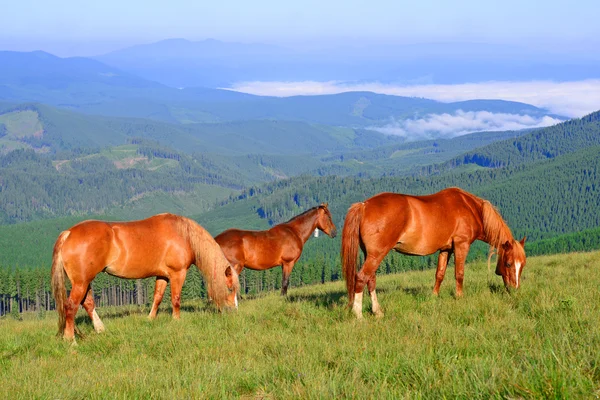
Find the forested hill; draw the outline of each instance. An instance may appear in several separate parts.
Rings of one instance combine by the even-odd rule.
[[[187,155],[151,142],[135,141],[131,144],[97,151],[58,154],[56,159],[30,150],[17,150],[0,157],[0,223],[14,223],[43,218],[104,212],[112,207],[125,205],[132,201],[154,193],[170,193],[174,198],[177,193],[203,193],[206,198],[205,202],[216,200],[212,194],[216,192],[223,197],[233,189],[241,189],[247,181],[246,177],[226,164],[201,154]]]
[[[219,209],[200,215],[196,218],[214,233],[233,226],[224,226],[214,215],[227,215],[227,223],[234,224],[236,214],[245,224],[251,224],[246,213],[253,213],[255,222],[263,219],[271,224],[281,222],[300,212],[321,202],[329,202],[336,223],[340,225],[350,204],[384,191],[413,194],[424,194],[433,193],[449,186],[457,186],[490,200],[500,211],[517,235],[525,234],[533,240],[600,226],[600,146],[594,146],[583,150],[546,160],[506,168],[465,170],[455,169],[442,174],[430,176],[386,177],[376,179],[344,178],[330,176],[317,178],[304,176],[276,182],[252,188],[229,200]]]
[[[537,129],[530,133],[511,140],[500,141],[469,152],[445,163],[437,167],[440,170],[465,164],[474,164],[485,167],[493,167],[512,166],[555,157],[565,154],[573,153],[591,146],[600,145],[600,110],[582,118],[570,120],[550,127]]]
[[[0,104],[0,151],[5,152],[18,148],[32,148],[42,152],[54,152],[67,149],[88,148],[100,148],[122,144],[134,137],[154,140],[183,152],[216,153],[226,155],[269,154],[312,154],[321,155],[357,149],[367,149],[394,143],[404,142],[403,138],[383,134],[372,130],[345,128],[311,124],[305,122],[260,120],[205,124],[188,124],[168,123],[149,119],[108,117],[82,114],[37,103],[16,104]]]

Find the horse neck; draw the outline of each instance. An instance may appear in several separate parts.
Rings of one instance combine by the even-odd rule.
[[[286,223],[285,224],[292,228],[297,234],[301,239],[304,244],[308,240],[312,233],[316,228],[317,222],[318,210],[315,209],[307,212],[296,217]]]
[[[482,204],[482,221],[484,229],[484,241],[493,247],[498,248],[507,241],[512,241],[513,237],[509,228],[503,219],[493,205],[487,201],[484,200]]]

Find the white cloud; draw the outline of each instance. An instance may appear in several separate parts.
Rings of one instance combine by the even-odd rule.
[[[245,82],[234,85],[231,89],[237,91],[254,94],[283,97],[297,95],[312,95],[331,94],[352,91],[367,91],[384,94],[403,96],[428,98],[444,102],[449,102],[478,99],[497,99],[522,102],[547,109],[553,113],[570,117],[579,117],[600,109],[600,80],[585,80],[572,82],[532,81],[528,82],[490,82],[443,85],[430,84],[424,85],[399,85],[374,83],[347,83],[334,81],[320,82],[314,81],[292,82]]]
[[[442,137],[454,137],[474,132],[487,131],[501,131],[543,127],[552,125],[562,122],[549,116],[535,117],[524,115],[501,113],[493,113],[485,111],[469,112],[459,110],[453,114],[430,114],[423,118],[395,121],[383,127],[372,127],[369,128],[387,134],[405,137],[412,140]]]

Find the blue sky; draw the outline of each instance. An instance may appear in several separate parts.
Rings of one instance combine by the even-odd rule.
[[[307,0],[300,1],[262,0],[240,1],[223,0],[214,2],[203,1],[107,0],[92,2],[77,0],[21,0],[2,2],[0,17],[0,50],[27,50],[42,49],[61,55],[93,55],[130,45],[178,37],[194,40],[213,38],[227,41],[258,42],[288,45],[323,44],[342,42],[358,43],[381,42],[408,43],[437,42],[485,42],[582,49],[591,44],[596,45],[600,36],[600,25],[597,20],[600,10],[600,0],[549,0],[543,1],[521,0],[465,0],[443,1],[421,0],[417,1]]]

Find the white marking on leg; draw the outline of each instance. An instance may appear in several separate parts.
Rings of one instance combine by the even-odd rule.
[[[382,312],[379,304],[377,299],[376,290],[374,290],[370,293],[372,305],[372,311],[376,316],[381,317],[383,316],[383,312]]]
[[[95,331],[98,333],[104,332],[105,328],[96,311],[94,307],[94,309],[92,315],[92,320]]]
[[[516,277],[515,275],[516,281],[516,288],[520,287],[519,286],[519,276],[521,267],[521,263],[519,262],[515,262],[515,271]]]
[[[355,296],[353,305],[352,309],[354,313],[358,319],[362,318],[362,306],[363,292],[359,292],[361,293],[355,293]]]

